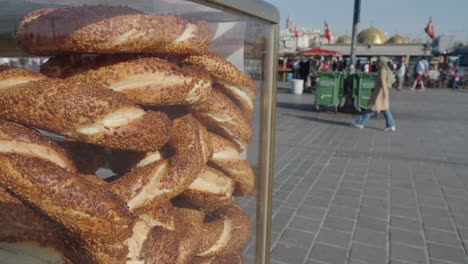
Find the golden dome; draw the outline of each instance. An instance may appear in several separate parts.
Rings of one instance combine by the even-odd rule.
[[[384,32],[376,28],[372,27],[371,28],[365,29],[360,32],[357,37],[357,42],[361,44],[383,44],[385,43],[387,39],[385,36]]]
[[[387,43],[390,44],[404,44],[408,42],[408,39],[403,37],[399,35],[394,35],[396,36],[393,36],[389,39],[388,39]]]
[[[344,35],[345,36],[341,36],[337,39],[336,43],[341,44],[351,44],[352,42],[352,38],[350,36]]]

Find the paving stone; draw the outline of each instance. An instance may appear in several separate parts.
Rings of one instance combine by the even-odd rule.
[[[272,211],[275,212],[279,210],[281,206],[283,206],[284,199],[283,201],[283,199],[273,198],[272,203]]]
[[[440,229],[442,230],[453,231],[455,230],[451,219],[447,217],[448,218],[433,217],[429,216],[425,216],[424,218],[423,216],[423,226],[429,228]]]
[[[290,184],[283,184],[279,189],[280,191],[289,192],[293,190],[295,190],[293,189],[297,186],[296,185]]]
[[[391,227],[412,231],[420,231],[422,228],[422,223],[418,221],[420,220],[415,220],[397,216],[391,216],[391,220],[390,221]]]
[[[365,206],[361,205],[361,207],[359,210],[359,215],[361,216],[365,216],[382,219],[382,220],[386,220],[389,216],[389,213],[387,209],[382,209],[381,207]]]
[[[387,246],[388,240],[387,233],[373,230],[365,228],[356,228],[354,236],[354,240],[360,243],[369,245],[381,248],[386,248]]]
[[[310,255],[309,259],[311,260],[315,260],[327,263],[333,264],[337,264],[346,263],[346,258],[347,250],[345,249],[319,243],[316,243],[313,248]],[[291,263],[301,263],[299,262],[288,262]]]
[[[338,185],[338,183],[336,182],[318,182],[314,185],[318,188],[333,189],[335,189]]]
[[[459,238],[457,233],[453,232],[448,232],[440,230],[439,230],[427,228],[424,229],[425,235],[425,237],[427,241],[434,242],[439,244],[450,245],[461,245],[461,242]]]
[[[347,207],[352,208],[356,208],[359,206],[360,200],[358,197],[340,196],[336,195],[332,203],[334,205],[338,205]]]
[[[446,218],[448,218],[450,217],[450,213],[448,209],[449,208],[444,207],[444,208],[435,207],[425,206],[420,206],[421,214],[423,218],[426,217]]]
[[[321,220],[317,220],[313,218],[304,217],[302,216],[296,215],[290,223],[288,227],[291,228],[303,231],[304,232],[314,233],[318,233],[318,231],[320,228],[321,224]]]
[[[455,222],[457,227],[462,228],[468,228],[468,213],[464,214],[459,214],[457,213],[459,212],[453,212],[458,214],[451,214]]]
[[[356,219],[358,213],[358,209],[356,208],[351,208],[343,206],[336,205],[332,205],[329,211],[328,215],[331,216],[339,217],[354,220]]]
[[[467,251],[468,253],[468,241],[463,241],[462,243],[464,247],[466,253]]]
[[[278,191],[273,194],[273,198],[279,199],[283,201],[287,198],[290,193],[291,192]]]
[[[397,229],[393,229],[393,227],[390,231],[390,238],[391,242],[408,244],[411,245],[423,247],[424,245],[424,240],[421,232],[412,232],[405,230]]]
[[[468,241],[468,228],[460,228],[459,226],[458,231],[462,239],[463,240]]]
[[[319,262],[314,260],[309,260],[308,259],[307,264],[323,264],[323,262]]]
[[[414,208],[409,208],[397,206],[392,206],[391,210],[391,214],[392,216],[396,216],[408,218],[413,219],[419,219],[419,215],[418,211]]]
[[[374,197],[382,199],[386,199],[388,195],[388,190],[383,188],[376,188],[368,187],[366,184],[363,195],[365,196]]]
[[[383,263],[381,264],[387,263],[387,256],[386,249],[374,247],[353,242],[351,248],[350,258],[367,262],[376,264]]]
[[[383,199],[373,198],[367,197],[363,197],[361,204],[361,206],[365,206],[379,208],[386,210],[388,207],[388,202],[387,198]]]
[[[411,263],[424,264],[428,263],[428,260],[426,254],[425,248],[413,247],[406,245],[402,244],[398,244],[393,242],[392,241],[390,250],[391,254],[391,259],[407,261]]]
[[[349,247],[349,243],[351,240],[351,233],[340,231],[334,229],[326,228],[322,228],[317,239],[317,242],[320,243],[329,244],[335,246],[344,248],[348,248]]]
[[[311,218],[318,220],[321,220],[325,214],[326,212],[325,208],[324,208],[313,206],[302,204],[304,205],[300,206],[297,212],[297,215],[303,216]]]
[[[279,213],[275,215],[272,219],[272,225],[271,229],[277,232],[279,232],[283,230],[286,226],[294,214],[294,210],[292,209],[286,208],[282,208],[279,212]]]
[[[331,199],[334,195],[334,190],[332,189],[321,189],[313,187],[309,194],[310,196],[319,197],[323,199]]]
[[[363,181],[347,180],[349,179],[349,175],[344,175],[344,180],[341,182],[340,187],[343,188],[353,189],[361,191],[362,188],[364,183]]]
[[[279,240],[280,237],[282,233],[278,232],[274,232],[276,231],[274,230],[273,229],[270,235],[271,241],[275,241]],[[248,239],[254,239],[254,238],[252,235],[251,238]],[[272,244],[271,246],[273,246]]]
[[[431,258],[430,260],[430,264],[453,264],[453,262],[444,260],[435,259]]]
[[[388,134],[380,129],[384,122],[382,116],[369,120],[369,129],[357,130],[346,126],[355,116],[342,113],[332,114],[313,111],[313,95],[307,94],[299,96],[278,92],[278,97],[275,174],[273,183],[275,192],[272,233],[273,253],[278,254],[280,246],[285,247],[285,243],[278,243],[280,236],[289,243],[295,243],[293,233],[302,232],[317,239],[321,228],[324,242],[315,244],[333,248],[331,244],[344,246],[344,239],[332,234],[344,229],[353,234],[353,244],[368,246],[360,255],[375,254],[375,248],[380,248],[387,259],[391,257],[386,264],[416,263],[453,264],[462,261],[461,254],[468,252],[468,166],[468,141],[462,131],[468,131],[468,119],[459,113],[465,111],[466,105],[464,95],[443,89],[428,89],[424,97],[404,91],[392,94],[392,109],[398,122],[400,132]],[[295,245],[295,249],[284,249],[280,259],[271,258],[273,264],[313,264],[342,263],[346,256],[346,248],[341,248],[341,258],[333,259],[337,254],[315,249],[313,244],[306,250]],[[359,247],[354,247],[354,256],[349,248],[347,264],[375,264],[372,258],[364,260],[359,255]],[[410,245],[420,243],[424,236],[430,244],[449,248],[431,248],[432,254],[439,256],[430,258],[426,244]],[[256,202],[240,198],[241,203],[251,214],[255,212]],[[323,254],[321,259],[314,259],[310,253],[312,249]],[[454,259],[442,259],[443,252],[450,253]],[[247,251],[253,248],[253,237],[248,243]],[[414,111],[415,107],[423,109],[431,108],[431,111]],[[451,111],[445,111],[447,103],[451,105]],[[463,240],[458,241],[457,233]],[[403,241],[399,245],[394,240]]]
[[[371,263],[367,262],[361,260],[353,259],[349,259],[349,264],[369,264]]]
[[[284,244],[288,244],[299,247],[310,248],[315,238],[315,234],[311,233],[303,232],[299,230],[287,229],[286,229],[279,241],[280,243]]]
[[[399,194],[408,195],[407,199],[408,198],[412,198],[414,197],[413,192],[413,187],[411,181],[412,180],[406,179],[400,180],[393,178],[392,176],[390,185],[391,187],[391,194],[392,196],[396,194],[397,191]]]
[[[353,198],[356,199],[360,198],[361,194],[361,190],[356,189],[344,188],[343,188],[341,184],[340,187],[337,192],[336,195],[343,196],[348,196]]]
[[[301,204],[304,199],[304,197],[303,193],[297,192],[292,192],[288,197],[284,203],[284,205],[287,205],[287,207],[292,208],[298,208]]]
[[[397,260],[391,259],[390,262],[390,264],[412,264],[406,261]]]
[[[309,196],[304,200],[304,204],[312,206],[320,207],[324,208],[328,208],[331,202],[331,199],[326,199],[316,196]]]
[[[444,201],[443,197],[439,196],[434,196],[425,195],[421,196],[418,196],[419,203],[423,206],[439,207],[444,208],[446,207],[445,201]]]
[[[287,263],[303,263],[304,261],[307,257],[308,251],[309,249],[299,247],[287,244],[284,244],[278,243],[273,249],[271,252],[270,257],[272,260]]]
[[[463,248],[459,247],[454,247],[437,244],[429,243],[427,243],[429,254],[430,257],[436,259],[448,260],[457,263],[468,263],[468,259]]]
[[[329,228],[341,231],[348,232],[352,232],[352,231],[354,227],[355,221],[348,219],[337,217],[332,216],[328,216],[325,220],[323,227]]]
[[[278,261],[272,260],[270,260],[270,263],[273,264],[284,264],[286,263]],[[247,263],[254,263],[253,259],[252,261],[248,262],[244,262]]]
[[[364,216],[359,216],[357,225],[359,228],[363,228],[370,229],[376,231],[383,232],[387,232],[388,226],[387,222],[383,220],[375,218]]]

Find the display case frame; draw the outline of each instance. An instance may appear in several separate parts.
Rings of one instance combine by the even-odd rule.
[[[267,41],[264,44],[264,57],[262,68],[263,77],[261,97],[259,98],[260,105],[259,158],[257,172],[258,172],[257,179],[261,179],[257,187],[255,250],[255,263],[269,263],[271,220],[272,194],[274,159],[275,133],[275,126],[277,78],[277,68],[278,40],[280,17],[278,10],[272,5],[260,0],[239,1],[235,0],[185,0],[185,2],[192,2],[219,10],[227,11],[232,14],[237,14],[248,18],[259,23],[266,25],[266,37]],[[11,56],[22,56],[15,47],[6,46],[1,53],[2,56],[8,56],[10,51]]]

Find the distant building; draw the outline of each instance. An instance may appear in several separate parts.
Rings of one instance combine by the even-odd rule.
[[[320,29],[317,29],[305,27],[297,27],[289,15],[286,21],[286,27],[280,29],[279,40],[280,38],[279,49],[282,50],[286,50],[291,51],[307,49],[313,47],[320,46],[329,42],[324,38],[324,37]],[[295,30],[297,30],[297,39],[295,34]],[[332,43],[334,39],[332,35]]]
[[[381,56],[387,56],[392,58],[405,57],[413,64],[419,57],[450,53],[456,46],[453,35],[442,34],[438,36],[430,43],[428,38],[411,39],[397,34],[390,37],[383,31],[375,27],[369,27],[360,31],[356,37],[357,42],[355,52],[357,57],[365,58]],[[286,21],[286,27],[280,30],[280,41],[279,46],[281,51],[291,52],[319,46],[324,48],[333,50],[342,53],[344,58],[350,58],[352,38],[347,35],[338,37],[332,35],[332,40],[329,44],[320,29],[316,29],[304,27],[298,27],[294,22],[292,18],[288,17]],[[294,36],[297,31],[297,37]]]

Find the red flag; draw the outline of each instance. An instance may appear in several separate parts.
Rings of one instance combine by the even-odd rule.
[[[432,40],[435,36],[434,27],[432,21],[432,19],[431,16],[427,25],[424,30],[425,30],[425,31]]]
[[[331,34],[329,28],[329,27],[326,21],[325,20],[325,24],[324,35],[325,37],[328,41],[329,44],[331,40]]]
[[[296,26],[294,29],[294,37],[297,38],[298,36],[298,31]]]

